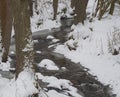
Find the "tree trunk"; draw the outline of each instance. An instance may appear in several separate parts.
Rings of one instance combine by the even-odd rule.
[[[34,55],[33,42],[32,38],[32,34],[30,24],[30,13],[29,0],[14,0],[14,21],[15,37],[16,53],[16,78],[17,80],[18,76],[20,73],[21,72],[25,70],[30,71],[32,70],[33,73],[35,73]],[[36,94],[30,95],[30,97],[38,97],[38,93]],[[36,89],[38,86],[35,85]],[[36,77],[34,76],[33,76],[34,78]],[[36,83],[38,84],[37,81]]]
[[[34,5],[35,3],[34,9],[37,10],[38,4],[37,5],[37,0],[34,0]]]
[[[33,14],[33,0],[29,0],[29,4],[30,10],[30,15],[32,18]]]
[[[71,8],[74,8],[75,6],[75,4],[76,0],[71,0]]]
[[[112,15],[114,11],[115,1],[116,0],[98,0],[95,12],[95,15],[93,16],[97,16],[98,13],[98,20],[101,20],[103,16],[107,11],[108,10],[110,10],[109,13],[110,14]]]
[[[1,15],[1,28],[2,32],[1,30],[2,42],[3,53],[2,58],[2,62],[6,62],[8,58],[8,56],[10,45],[11,36],[12,26],[12,5],[11,0],[1,0],[1,10],[0,10],[2,14]]]
[[[58,0],[53,0],[53,6],[54,14],[53,18],[55,21],[57,14],[58,4]]]
[[[16,51],[16,57],[17,61],[16,68],[16,77],[18,77],[19,73],[25,69],[26,68],[35,70],[34,69],[34,53],[33,46],[32,35],[30,27],[30,9],[28,9],[29,7],[29,0],[14,0],[14,6],[15,4],[14,13],[14,27],[15,31]]]
[[[116,0],[112,0],[111,3],[109,14],[113,15],[114,10],[115,6],[115,4]]]
[[[2,34],[1,23],[1,13],[2,15],[1,11],[2,7],[0,2],[0,52],[2,52],[2,41],[1,37],[2,39],[1,32]],[[0,55],[0,57],[1,57],[1,56]]]
[[[86,9],[88,2],[88,0],[83,0],[85,1],[81,0],[76,0],[75,7],[75,13],[76,15],[74,20],[74,24],[77,25],[79,23],[84,23],[84,21],[86,18]]]

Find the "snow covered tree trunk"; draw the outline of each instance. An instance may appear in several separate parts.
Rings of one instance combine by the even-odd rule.
[[[54,15],[53,19],[55,20],[57,15],[58,4],[58,0],[53,0],[53,5]]]
[[[88,2],[88,0],[83,0],[85,1],[81,0],[76,0],[75,5],[75,12],[76,16],[75,17],[74,24],[83,23],[84,23],[84,21],[86,18],[86,9]]]
[[[2,57],[2,62],[6,62],[8,58],[8,56],[10,45],[11,36],[12,24],[12,5],[11,0],[1,0],[0,4],[1,2],[1,11],[0,9],[1,13],[1,29],[2,43],[2,49],[3,51],[2,54],[3,52]]]

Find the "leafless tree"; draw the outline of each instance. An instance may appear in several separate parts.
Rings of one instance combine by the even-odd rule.
[[[58,0],[53,0],[53,6],[54,14],[53,18],[55,21],[57,14],[58,4]]]
[[[14,0],[13,5],[14,3],[14,21],[15,37],[16,53],[16,78],[18,77],[19,73],[25,69],[32,70],[34,73],[35,71],[34,56],[33,42],[32,37],[31,29],[30,24],[30,11],[29,0]],[[38,97],[38,94],[34,94],[34,95],[31,96],[33,97]]]
[[[18,75],[25,67],[29,68],[27,67],[34,69],[34,59],[33,61],[34,53],[33,46],[32,35],[30,27],[30,15],[29,0],[14,0],[14,24],[15,34],[16,54],[17,61],[16,70],[16,74],[18,77]]]
[[[71,8],[74,8],[75,6],[75,4],[76,0],[71,0]]]
[[[84,21],[86,18],[86,10],[88,2],[88,0],[83,0],[85,1],[81,0],[76,0],[75,5],[75,15],[76,13],[75,17],[74,24],[83,23],[84,25]]]
[[[113,15],[114,11],[115,5],[116,0],[112,0],[111,2],[109,14]]]
[[[108,11],[109,11],[109,14],[113,15],[115,5],[115,1],[117,0],[97,0],[97,6],[96,7],[94,16],[96,17],[98,14],[98,20],[101,20],[104,14]]]
[[[1,3],[0,7],[1,6],[0,10],[1,14],[0,13],[1,19],[1,29],[2,43],[2,48],[3,52],[2,57],[2,62],[6,62],[8,58],[8,56],[10,45],[11,36],[12,26],[12,18],[13,20],[12,15],[12,3],[11,2],[13,1],[9,0],[0,0],[0,5]]]

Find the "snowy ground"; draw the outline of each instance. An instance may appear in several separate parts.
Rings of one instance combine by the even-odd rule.
[[[107,85],[109,84],[113,88],[113,92],[118,95],[116,97],[120,97],[120,54],[116,55],[113,56],[114,50],[115,48],[119,53],[120,45],[120,17],[120,9],[116,8],[116,10],[119,10],[115,12],[114,16],[106,16],[100,21],[96,20],[95,18],[91,24],[87,21],[86,21],[84,26],[80,24],[80,25],[76,26],[72,26],[73,32],[72,32],[67,36],[71,38],[63,45],[58,45],[55,51],[56,52],[64,54],[65,56],[66,57],[77,63],[79,62],[84,66],[90,69],[90,73],[97,76],[98,80]],[[24,95],[26,96],[29,91],[29,95],[30,94],[34,92],[37,92],[36,89],[32,88],[34,90],[29,90],[29,85],[34,85],[29,82],[31,79],[34,83],[34,81],[32,77],[27,73],[23,72],[20,76],[16,82],[15,79],[11,79],[3,78],[0,74],[0,97],[20,97],[20,95]],[[44,8],[42,12],[46,12],[45,10],[47,9],[47,13],[43,13],[41,17],[38,15],[34,13],[34,15],[31,19],[31,24],[32,22],[31,28],[33,33],[34,32],[39,30],[55,28],[60,26],[59,19],[59,15],[57,21],[52,21],[52,9],[51,5],[42,5],[42,4],[38,7],[40,8]],[[68,88],[70,91],[63,93],[62,94],[52,90],[45,93],[51,97],[70,97],[65,94],[69,93],[76,97],[82,97],[77,93],[76,88],[73,87],[70,81],[62,79],[58,79],[52,76],[43,76],[42,74],[38,73],[38,78],[45,82],[49,83],[48,86],[53,86],[59,88],[59,89],[64,88]],[[39,64],[38,65],[47,69],[51,69],[58,70],[58,67],[51,61],[46,59]],[[8,71],[10,70],[10,66],[9,61],[7,64],[3,63],[0,64],[0,69],[5,70],[3,71]],[[92,11],[92,8],[89,6],[92,6],[94,0],[89,0],[89,5],[87,11]],[[64,6],[68,6],[67,8],[69,9],[69,2],[67,5],[63,5],[61,2],[59,10],[63,8]],[[40,26],[39,23],[41,23],[41,18],[43,18],[42,24]],[[70,50],[69,47],[74,49],[75,48],[77,50]],[[29,80],[26,80],[26,75]],[[16,96],[17,91],[18,92],[18,96]],[[49,1],[47,0],[42,0],[45,1]],[[61,0],[62,2],[65,0]],[[42,7],[46,6],[46,8]],[[37,52],[40,53],[42,52]],[[20,85],[17,84],[19,83]],[[18,85],[17,87],[15,86]]]
[[[76,26],[74,26],[74,25],[70,28],[74,30],[68,35],[69,39],[64,45],[58,45],[55,51],[56,52],[63,54],[68,58],[77,63],[79,62],[84,66],[90,69],[90,71],[89,72],[94,75],[97,76],[98,80],[107,85],[108,83],[113,89],[113,93],[117,94],[117,97],[120,97],[120,54],[118,54],[120,51],[120,16],[119,18],[120,12],[120,8],[118,5],[115,10],[116,10],[113,16],[108,15],[104,16],[102,20],[100,21],[99,21],[96,19],[94,19],[92,23],[90,23],[87,21],[86,21],[84,26],[80,24]],[[112,55],[115,54],[116,49],[118,55]],[[88,11],[92,10],[89,7]],[[91,2],[90,5],[92,4]]]

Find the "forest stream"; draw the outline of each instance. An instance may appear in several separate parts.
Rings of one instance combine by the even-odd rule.
[[[59,70],[48,70],[44,68],[36,66],[36,72],[39,72],[45,76],[54,76],[58,78],[59,79],[66,79],[71,81],[74,87],[76,87],[78,91],[78,93],[84,97],[114,97],[116,96],[111,93],[112,89],[108,87],[110,86],[108,85],[106,86],[102,84],[102,83],[97,80],[97,78],[89,73],[89,69],[88,69],[84,67],[79,63],[75,63],[68,59],[64,57],[64,55],[57,53],[54,52],[55,47],[60,44],[64,44],[64,43],[67,39],[67,35],[71,30],[71,26],[73,23],[73,19],[63,19],[65,20],[61,20],[61,24],[62,24],[60,28],[56,28],[51,30],[46,30],[40,31],[33,33],[33,39],[39,42],[35,42],[34,45],[35,51],[39,51],[42,53],[35,53],[35,63],[37,64],[41,62],[41,60],[45,59],[49,59],[53,61],[59,68]],[[43,82],[40,80],[39,79],[40,85],[42,88],[46,88],[48,90],[55,90],[62,93],[63,90],[58,89],[54,87],[49,87],[48,88],[47,83]],[[14,54],[10,54],[11,59],[12,57],[11,66],[12,68],[15,67],[15,56]],[[58,39],[60,40],[56,42],[52,42],[52,40],[51,39],[47,39],[45,38],[49,35],[50,35],[54,36],[57,40]],[[10,78],[9,73],[5,74],[5,72],[0,71],[0,73],[4,75],[4,77],[6,77]],[[11,70],[12,73],[14,73],[14,70]],[[73,97],[71,94],[70,97]],[[48,46],[53,45],[50,47]],[[14,44],[13,42],[12,45]]]

